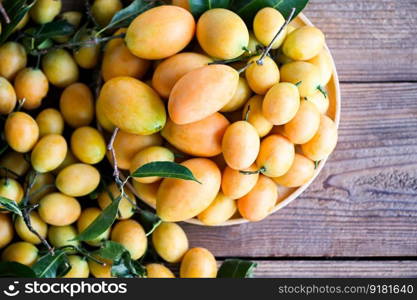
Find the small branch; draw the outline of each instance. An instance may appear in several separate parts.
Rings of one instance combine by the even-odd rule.
[[[120,178],[120,173],[118,167],[116,155],[114,147],[113,147],[115,139],[119,131],[119,128],[115,128],[112,135],[109,143],[107,147],[108,151],[110,151],[112,156],[113,164],[113,177],[115,178],[116,182],[118,185],[122,185],[123,183]]]
[[[238,71],[239,74],[241,74],[247,70],[254,62],[253,60],[252,62],[250,62],[244,67],[239,70]]]
[[[0,3],[0,12],[4,19],[6,24],[9,24],[11,21],[1,1]]]
[[[289,24],[293,17],[296,11],[296,8],[292,8],[292,10],[289,16],[285,22],[281,27],[275,36],[267,47],[263,52],[261,56],[257,62],[258,65],[263,65],[263,61],[270,51],[272,49],[273,45],[281,33],[288,24]]]

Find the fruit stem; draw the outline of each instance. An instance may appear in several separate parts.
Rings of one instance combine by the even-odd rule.
[[[273,45],[281,33],[288,24],[289,24],[293,17],[296,11],[296,8],[292,8],[291,12],[289,16],[285,22],[281,27],[277,33],[267,47],[263,52],[261,56],[256,62],[259,65],[263,65],[263,61],[270,51],[272,49]]]
[[[323,86],[319,85],[317,88],[317,90],[318,90],[322,93],[325,98],[327,98],[328,95],[326,90],[325,90]]]
[[[9,24],[11,21],[1,1],[0,3],[0,12],[4,19],[6,24]]]
[[[247,70],[254,62],[252,62],[254,61],[250,62],[244,67],[239,70],[238,71],[239,74],[241,74]]]
[[[247,175],[253,175],[260,174],[266,171],[266,168],[265,167],[261,167],[259,170],[255,171],[238,171],[242,174]]]

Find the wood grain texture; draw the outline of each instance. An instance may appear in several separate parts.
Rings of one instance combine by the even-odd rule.
[[[417,90],[417,84],[411,83],[381,84],[343,84],[342,120],[339,133],[340,137],[338,147],[320,175],[308,190],[287,207],[279,211],[260,223],[254,223],[226,228],[207,228],[184,225],[193,245],[204,246],[214,251],[217,256],[251,256],[255,257],[308,256],[330,257],[339,256],[351,257],[360,256],[417,256]]]

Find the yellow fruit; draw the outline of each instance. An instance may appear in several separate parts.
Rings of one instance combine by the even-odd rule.
[[[227,197],[220,192],[215,199],[206,210],[205,210],[198,215],[198,219],[204,224],[209,226],[213,226],[220,225],[227,221],[234,215],[237,210],[236,202],[234,199]]]
[[[110,80],[105,83],[100,93],[100,101],[102,101],[103,111],[108,120],[122,130],[127,132],[136,134],[149,135],[159,131],[164,127],[166,120],[166,114],[164,104],[155,91],[143,82],[130,77],[118,77]]]
[[[113,132],[115,128],[115,127],[105,115],[103,109],[102,101],[100,101],[100,97],[99,99],[97,99],[95,108],[96,114],[96,118],[99,126],[101,127],[108,132]]]
[[[81,162],[89,164],[95,164],[101,161],[105,157],[106,151],[106,144],[104,139],[101,133],[96,129],[92,127],[85,126],[76,129],[73,133],[71,137],[71,149],[73,153]]]
[[[264,46],[268,46],[274,38],[278,32],[281,27],[285,24],[285,19],[279,11],[274,8],[269,7],[265,7],[257,12],[253,22],[253,27],[254,33],[258,41],[260,41]],[[286,37],[287,33],[287,27],[285,27],[280,34],[273,44],[271,49],[276,49],[280,47]]]
[[[117,222],[113,228],[111,234],[111,240],[119,243],[125,247],[129,252],[133,260],[137,260],[145,254],[147,247],[147,238],[144,230],[141,225],[137,222],[133,220],[125,220]]]
[[[281,81],[285,82],[289,82],[294,84],[298,86],[300,97],[307,97],[315,93],[320,85],[321,81],[321,77],[320,70],[314,65],[310,63],[298,61],[285,64],[281,68]]]
[[[65,226],[50,226],[48,230],[48,239],[52,246],[58,248],[66,246],[72,246],[76,247],[80,245],[80,242],[76,240],[72,240],[77,236],[77,231],[73,225],[69,225]]]
[[[59,173],[60,171],[69,166],[75,164],[79,162],[75,156],[73,154],[69,148],[67,151],[67,154],[64,160],[58,168],[57,168],[53,171],[54,175],[60,174]]]
[[[274,207],[278,197],[278,191],[275,183],[269,178],[261,174],[258,181],[255,186],[248,194],[241,198],[237,202],[238,210],[242,217],[250,221],[255,222],[260,221],[267,217],[270,213]]]
[[[175,55],[163,61],[157,66],[153,75],[152,82],[152,86],[163,98],[168,98],[173,88],[179,79],[186,74],[194,70],[209,64],[213,60],[205,55],[189,52],[183,52]]]
[[[31,19],[37,23],[42,24],[43,24],[51,22],[60,12],[61,10],[62,4],[61,0],[38,0],[34,3],[36,4],[31,8],[30,13]]]
[[[223,194],[227,197],[233,199],[238,199],[244,196],[249,193],[251,189],[255,186],[258,180],[259,174],[255,172],[259,170],[255,164],[248,168],[241,171],[248,171],[254,174],[242,174],[239,170],[235,170],[229,167],[225,168],[222,175],[222,182],[221,186]]]
[[[173,55],[184,49],[190,42],[194,36],[195,28],[195,22],[193,17],[190,12],[177,6],[163,5],[148,10],[138,16],[130,25],[127,30],[126,39],[127,46],[134,55],[146,59],[162,59]]]
[[[146,164],[153,162],[162,161],[167,161],[174,162],[175,158],[174,153],[168,149],[164,147],[158,146],[153,146],[145,149],[137,153],[133,158],[131,163],[130,172],[131,175],[139,168]],[[137,181],[143,183],[152,183],[157,181],[161,179],[160,177],[146,177],[142,178],[133,178]]]
[[[60,100],[60,110],[62,114],[65,121],[72,127],[76,128],[89,125],[92,121],[94,117],[94,102],[93,95],[91,91],[88,86],[82,83],[76,83],[69,86],[65,89],[61,95]]]
[[[47,78],[43,72],[39,69],[25,68],[18,72],[14,83],[16,94],[19,99],[25,99],[22,107],[29,110],[37,108],[40,106],[43,99],[47,94],[49,89],[49,84]]]
[[[0,166],[2,167],[0,170],[0,176],[5,177],[16,179],[18,175],[19,176],[22,176],[28,171],[30,167],[30,163],[26,161],[26,160],[23,154],[12,151],[10,151],[1,157],[0,162]],[[8,170],[12,171],[10,172],[6,171]]]
[[[332,58],[328,50],[324,48],[323,49],[318,55],[307,61],[319,68],[321,75],[321,86],[326,86],[330,80],[333,74],[333,63]]]
[[[272,124],[277,125],[282,125],[287,123],[293,119],[297,112],[300,106],[300,96],[297,88],[295,85],[288,83],[278,83],[271,88],[267,93],[264,99],[262,106],[262,110],[263,114]]]
[[[304,99],[314,104],[318,110],[321,114],[326,114],[329,108],[329,104],[330,105],[328,97],[325,96],[321,91],[317,90],[315,93],[307,97]]]
[[[238,110],[243,107],[246,102],[248,101],[252,94],[252,92],[245,78],[240,77],[239,79],[239,83],[236,91],[234,95],[230,101],[219,111],[224,112],[232,112]]]
[[[222,150],[224,158],[228,166],[234,169],[239,170],[249,168],[255,161],[259,153],[260,141],[258,133],[254,127],[249,122],[243,121],[239,121],[230,125],[227,129],[223,137],[222,144]]]
[[[27,62],[27,55],[24,48],[21,44],[14,42],[7,42],[0,46],[0,76],[4,77],[10,81],[14,79],[18,72],[26,66]]]
[[[230,10],[219,8],[207,10],[199,19],[197,25],[197,38],[202,49],[211,56],[221,59],[233,59],[243,54],[249,42],[249,32],[243,20],[236,14]]]
[[[78,80],[79,76],[79,72],[78,67],[72,56],[66,50],[62,49],[55,49],[50,51],[43,57],[42,62],[42,68],[44,72],[50,83],[59,88],[64,88],[70,85]]]
[[[97,256],[94,257],[103,263],[105,265],[100,264],[97,262],[92,260],[88,260],[88,264],[90,272],[95,278],[111,278],[113,277],[111,273],[112,263],[110,260],[106,260],[101,258]]]
[[[222,149],[221,147],[222,139],[226,130],[230,123],[221,113],[215,113],[199,121],[183,125],[179,125],[169,120],[160,134],[171,144],[182,152],[192,155],[202,157],[210,157],[215,156],[221,153]]]
[[[295,60],[308,60],[318,55],[323,48],[325,43],[325,38],[323,33],[318,29],[314,27],[308,26],[304,26],[297,29],[288,35],[283,45],[283,51],[285,55]]]
[[[168,268],[161,264],[151,263],[153,264],[150,264],[146,265],[147,277],[148,278],[175,278],[175,276]]]
[[[35,145],[38,140],[39,134],[39,129],[37,124],[33,118],[29,115],[25,113],[21,112],[14,112],[9,115],[6,121],[4,129],[5,137],[7,142],[11,148],[17,152],[24,153],[29,152]]]
[[[160,257],[161,257],[166,261],[170,263],[176,263],[180,261],[188,249],[189,245],[188,239],[183,229],[179,225],[172,223],[164,222],[158,226],[152,234],[152,241],[154,248]]]
[[[261,143],[260,152],[258,157],[256,163],[259,169],[262,169],[262,173],[269,177],[278,177],[284,175],[290,168],[293,163],[294,159],[295,151],[294,145],[286,138],[279,135],[275,134],[267,137]]]
[[[280,177],[272,178],[275,182],[283,186],[293,188],[301,186],[309,182],[313,178],[315,171],[315,166],[314,162],[302,155],[296,153],[295,155],[293,164],[287,173]]]
[[[175,85],[169,97],[168,109],[171,120],[178,125],[187,124],[199,121],[209,116],[223,108],[233,97],[237,89],[239,81],[239,75],[237,71],[230,66],[222,65],[209,65],[190,72],[183,76]]]
[[[89,276],[89,268],[88,263],[85,258],[81,258],[80,256],[74,255],[69,255],[68,258],[69,264],[70,262],[71,267],[70,271],[65,275],[64,274],[63,278],[88,278]]]
[[[133,185],[137,194],[139,198],[147,204],[154,208],[156,207],[156,204],[157,194],[161,181],[150,184],[146,184],[140,183],[136,181],[133,181]]]
[[[30,195],[29,202],[32,204],[38,204],[39,200],[48,194],[52,193],[56,191],[55,186],[55,177],[50,173],[43,173],[41,174],[37,174],[32,187],[30,191]],[[31,173],[30,173],[26,176],[26,180],[28,180],[31,175]]]
[[[81,68],[88,69],[93,69],[98,63],[100,56],[100,45],[98,44],[95,44],[91,45],[87,45],[79,47],[78,49],[74,51],[74,58],[76,62]],[[91,36],[87,35],[85,35],[80,38],[80,41],[86,41],[91,40]]]
[[[127,170],[130,169],[131,162],[135,154],[148,147],[153,146],[157,146],[162,145],[162,139],[159,134],[147,135],[141,135],[128,133],[123,131],[119,131],[116,137],[113,145],[116,155],[118,166],[121,169]]]
[[[338,137],[337,127],[333,120],[326,116],[322,115],[320,118],[320,125],[318,130],[314,137],[307,143],[302,146],[303,153],[309,158],[314,161],[319,161],[324,159],[332,153],[335,148],[337,143]]]
[[[45,135],[52,134],[62,135],[64,128],[64,120],[61,114],[58,110],[52,108],[48,108],[43,110],[39,113],[35,119],[38,125],[39,129],[39,134],[40,138],[44,137]]]
[[[262,110],[263,96],[256,95],[249,99],[249,100],[246,104],[243,111],[242,118],[246,119],[248,116],[247,121],[255,127],[260,137],[264,137],[270,132],[273,127],[272,123],[264,117]]]
[[[37,261],[38,255],[38,249],[33,244],[26,242],[18,242],[11,244],[6,248],[5,248],[2,254],[2,261],[15,262],[23,264],[27,266],[31,266]]]
[[[33,233],[29,229],[26,225],[25,222],[21,216],[16,218],[14,225],[16,232],[20,238],[24,241],[34,244],[40,244],[41,240]],[[33,211],[30,214],[30,223],[33,228],[41,237],[45,238],[47,234],[48,227],[46,223],[40,218],[37,212]]]
[[[1,179],[0,180],[0,196],[16,202],[16,203],[20,203],[23,198],[24,194],[23,188],[22,187],[19,182],[13,179],[9,178],[3,178]],[[0,204],[0,208],[2,207]]]
[[[132,192],[126,189],[125,190],[126,195],[127,193],[127,197],[123,197],[120,202],[118,212],[117,218],[121,220],[128,219],[133,216],[134,212],[134,204],[136,203],[136,199]],[[99,196],[97,200],[100,207],[103,210],[112,203],[113,199],[117,199],[120,195],[120,191],[118,187],[115,183],[110,184]],[[109,198],[111,194],[112,198]]]
[[[14,235],[14,231],[11,217],[9,215],[5,214],[0,214],[0,249],[3,248],[9,244],[13,239]]]
[[[95,0],[92,6],[91,7],[91,11],[92,15],[97,23],[102,27],[106,26],[111,20],[116,13],[123,8],[122,4],[120,0]]]
[[[93,207],[89,208],[87,208],[83,210],[80,216],[77,221],[77,228],[79,233],[83,232],[101,213],[101,210],[97,208]],[[99,246],[101,242],[101,241],[106,240],[109,238],[110,234],[110,228],[109,228],[99,236],[93,240],[87,241],[85,242],[89,245],[94,246]],[[94,275],[93,271],[91,271],[93,274]]]
[[[64,226],[69,225],[73,223],[79,218],[81,211],[81,207],[79,202],[75,198],[59,193],[52,193],[42,198],[39,203],[39,210],[38,208],[39,215],[43,221],[51,225],[58,226]]]
[[[17,97],[15,91],[13,87],[6,78],[2,77],[0,77],[0,114],[6,115],[12,112],[14,109],[16,105],[17,101]]]
[[[256,94],[261,95],[265,95],[270,88],[274,85],[280,81],[280,72],[275,62],[270,57],[266,56],[263,60],[262,66],[258,63],[260,56],[255,56],[248,62],[252,64],[246,69],[245,73],[246,79],[250,87]]]
[[[249,54],[253,55],[259,53],[259,51],[263,46],[256,38],[254,34],[251,31],[249,34],[249,43],[247,49]]]
[[[36,171],[40,173],[44,173],[49,172],[59,167],[64,160],[66,156],[67,150],[67,144],[65,139],[60,135],[53,134],[49,134],[40,139],[34,148],[31,154],[31,162],[33,167]]]
[[[202,248],[192,248],[185,254],[180,266],[180,278],[215,278],[217,275],[217,265],[216,260],[212,253],[206,249]]]
[[[192,172],[199,182],[168,178],[163,180],[158,191],[157,202],[157,214],[165,221],[171,222],[184,221],[197,215],[207,208],[215,198],[220,188],[221,180],[221,175],[220,171],[215,163],[207,159],[199,158],[184,161],[182,165],[186,167]]]
[[[90,165],[79,163],[68,166],[62,170],[61,170],[56,179],[56,185],[59,190],[63,193],[67,195],[75,197],[79,197],[87,195],[95,190],[99,184],[100,180],[100,174],[96,168]]]
[[[304,144],[311,140],[318,130],[320,123],[320,114],[318,110],[315,105],[308,101],[303,100],[300,105],[300,107],[294,118],[284,126],[284,134],[292,143],[297,144]]]

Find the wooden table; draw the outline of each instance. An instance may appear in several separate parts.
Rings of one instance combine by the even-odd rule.
[[[417,0],[311,0],[304,14],[326,33],[328,44],[335,58],[342,84],[342,116],[339,145],[320,176],[300,198],[262,222],[224,228],[212,228],[184,225],[192,246],[208,247],[219,259],[231,257],[243,257],[259,262],[256,277],[417,277],[417,33]]]

